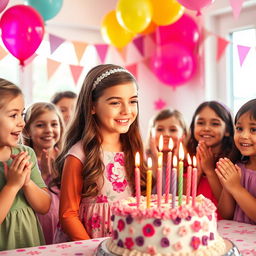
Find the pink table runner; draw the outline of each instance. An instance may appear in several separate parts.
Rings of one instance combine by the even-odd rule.
[[[0,251],[0,255],[10,255],[21,256],[28,255],[51,256],[61,255],[64,256],[93,256],[95,250],[101,241],[107,238],[100,238],[96,239],[56,244],[52,245],[35,247],[20,249],[5,251]],[[218,222],[218,229],[221,236],[230,240],[237,246],[243,256],[256,256],[256,225],[251,225],[232,221],[222,220]]]

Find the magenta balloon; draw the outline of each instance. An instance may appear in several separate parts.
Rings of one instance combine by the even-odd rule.
[[[169,43],[171,44],[165,45],[158,49],[156,54],[152,57],[151,61],[152,69],[154,73],[159,79],[159,80],[168,85],[172,86],[176,86],[181,85],[189,81],[193,74],[194,74],[196,63],[194,56],[189,49],[184,46],[177,43]]]
[[[202,8],[207,6],[213,3],[215,1],[213,0],[177,0],[180,4],[189,9],[194,10],[198,12],[199,15]]]
[[[2,39],[4,44],[10,53],[18,59],[20,60],[20,64],[24,66],[24,61],[31,56],[32,56],[39,46],[43,38],[44,32],[44,23],[43,19],[39,13],[33,8],[29,6],[21,5],[16,5],[6,10],[3,14],[0,21],[0,26],[2,30]]]
[[[157,43],[161,45],[169,44],[169,43],[173,42],[177,42],[186,46],[193,51],[196,47],[199,39],[199,30],[197,25],[193,18],[192,18],[188,15],[184,14],[178,21],[170,25],[157,27],[156,31],[157,37]]]
[[[9,2],[9,0],[0,0],[0,12],[1,12],[5,9]]]

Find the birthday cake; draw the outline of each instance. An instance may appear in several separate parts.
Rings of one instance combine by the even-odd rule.
[[[160,208],[157,204],[157,196],[152,194],[150,207],[146,208],[146,198],[141,195],[139,208],[137,207],[136,198],[132,197],[118,201],[113,203],[112,211],[113,231],[112,236],[107,243],[107,248],[115,255],[123,255],[150,256],[154,255],[161,256],[193,255],[212,256],[219,256],[225,254],[226,248],[224,241],[217,231],[216,208],[210,200],[201,195],[197,196],[193,207],[191,201],[186,205],[186,196],[182,196],[182,203],[178,206],[178,198],[175,198],[176,206],[172,208],[170,201],[173,199],[169,195],[169,202],[165,203],[164,197],[162,198]]]

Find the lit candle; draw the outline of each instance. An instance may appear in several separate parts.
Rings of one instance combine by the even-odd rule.
[[[174,144],[172,138],[169,139],[169,143],[168,145],[169,151],[167,156],[167,160],[166,175],[165,192],[165,203],[168,203],[169,198],[170,184],[170,176],[172,161],[172,152]]]
[[[187,170],[187,174],[186,189],[186,204],[189,204],[191,192],[191,180],[192,176],[191,178],[192,172],[192,165],[191,167],[192,163],[191,158],[189,154],[187,154],[187,161],[189,166],[188,166]]]
[[[179,152],[179,167],[178,184],[178,201],[180,206],[182,203],[183,187],[183,170],[184,166],[183,162],[184,156],[184,152],[183,147],[181,142],[180,141]]]
[[[139,167],[140,163],[140,155],[138,151],[135,156],[135,181],[136,197],[137,207],[139,207],[140,203],[141,192],[140,185],[140,171]]]
[[[162,190],[162,156],[160,155],[158,156],[158,160],[157,177],[157,204],[159,208],[161,206]]]
[[[196,165],[197,166],[196,158],[197,157],[193,156],[193,164],[192,179],[192,204],[193,208],[195,206],[195,202],[197,190],[197,169]]]
[[[152,165],[152,160],[149,156],[148,160],[148,164],[147,177],[146,194],[146,207],[149,208],[150,208],[151,197],[152,185],[152,169],[151,171]]]
[[[177,158],[174,154],[173,161],[173,166],[171,174],[171,185],[172,201],[172,208],[175,208],[176,195],[177,191]]]

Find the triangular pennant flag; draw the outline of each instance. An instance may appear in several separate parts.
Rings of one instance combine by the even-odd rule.
[[[50,51],[52,55],[54,51],[64,42],[65,42],[65,39],[62,38],[51,34],[49,34],[50,50]]]
[[[96,44],[94,45],[96,49],[102,63],[104,63],[106,57],[107,51],[109,46],[106,44]]]
[[[157,39],[157,35],[155,31],[154,33],[152,33],[148,35],[152,40],[156,45]]]
[[[125,63],[126,61],[127,51],[127,47],[122,47],[124,48],[116,48],[117,51],[122,58]]]
[[[208,37],[212,35],[212,33],[205,28],[203,26],[200,34],[200,44],[204,43],[204,42]]]
[[[134,64],[126,66],[125,67],[128,71],[132,73],[134,77],[138,78],[137,75],[137,63]]]
[[[61,63],[51,59],[47,58],[47,67],[48,81],[55,72],[60,65]]]
[[[151,70],[151,58],[149,57],[150,58],[146,58],[141,62],[144,63],[145,66]]]
[[[73,65],[69,65],[70,67],[70,71],[71,69],[72,76],[74,80],[75,84],[77,84],[77,82],[83,70],[83,67],[81,66]]]
[[[75,51],[78,61],[79,62],[80,62],[86,48],[88,44],[83,42],[73,41],[72,42],[74,46],[75,50]]]
[[[8,55],[8,53],[7,50],[6,52],[4,48],[0,46],[0,60],[1,60]]]
[[[225,50],[227,46],[230,42],[226,40],[223,38],[217,36],[217,53],[216,57],[217,61],[219,61]]]
[[[237,44],[238,53],[240,62],[240,66],[242,66],[245,59],[248,54],[249,50],[250,52],[251,47],[244,46],[238,45]]]
[[[133,40],[133,42],[136,47],[142,56],[144,56],[144,36],[141,36]]]
[[[230,4],[232,8],[234,18],[237,19],[239,17],[242,7],[242,5],[244,0],[229,0]]]

